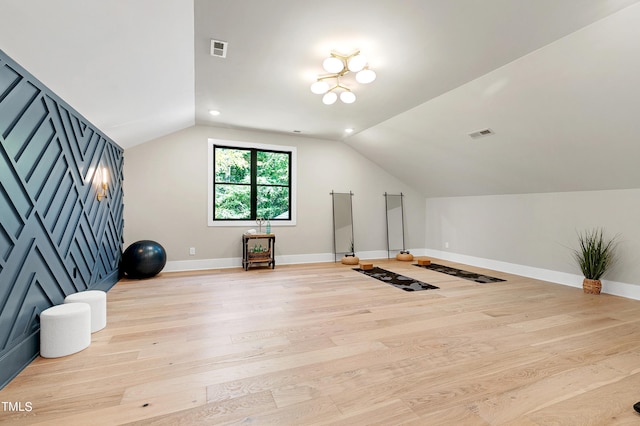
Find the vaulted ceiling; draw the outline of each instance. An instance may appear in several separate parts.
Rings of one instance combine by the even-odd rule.
[[[0,0],[0,48],[42,81],[125,149],[196,124],[284,133],[322,139],[341,140],[427,196],[449,196],[640,188],[640,169],[634,162],[640,155],[640,119],[640,7],[637,0],[327,0],[323,2],[295,0],[109,0]],[[346,53],[360,48],[378,76],[369,86],[348,81],[358,99],[352,104],[324,105],[308,88],[322,70],[322,60],[333,50]],[[210,39],[228,42],[227,58],[210,56]],[[472,140],[468,133],[489,127],[495,134]],[[207,112],[213,108],[222,113],[214,118]]]

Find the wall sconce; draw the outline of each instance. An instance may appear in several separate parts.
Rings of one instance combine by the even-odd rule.
[[[98,167],[98,170],[100,170],[101,181],[100,184],[100,188],[97,193],[97,200],[101,202],[102,199],[107,197],[107,190],[108,176],[107,169],[104,167]]]

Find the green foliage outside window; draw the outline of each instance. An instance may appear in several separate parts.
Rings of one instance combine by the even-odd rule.
[[[216,219],[246,219],[250,218],[251,197],[250,186],[228,185],[218,184],[215,191]]]
[[[251,152],[247,150],[224,148],[215,148],[215,182],[250,184],[250,172]]]
[[[257,181],[258,185],[266,185],[270,184],[275,185],[289,185],[289,157],[288,153],[269,152],[263,151],[257,151]]]
[[[289,219],[289,187],[258,186],[258,190],[257,217],[272,219]]]
[[[263,151],[254,149],[215,147],[214,156],[214,181],[214,220],[228,220],[232,219],[247,220],[259,217],[275,220],[282,219],[286,220],[290,219],[291,184],[290,179],[290,153],[284,152]]]

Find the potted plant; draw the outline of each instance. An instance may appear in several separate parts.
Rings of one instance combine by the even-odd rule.
[[[613,264],[615,259],[615,251],[617,244],[617,236],[610,239],[605,239],[602,229],[596,228],[597,229],[588,230],[578,234],[579,248],[574,250],[574,256],[584,276],[583,285],[584,292],[590,294],[600,294],[602,286],[600,279],[610,268]]]

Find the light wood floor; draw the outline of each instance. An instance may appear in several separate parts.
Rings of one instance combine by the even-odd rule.
[[[640,398],[640,302],[608,295],[584,295],[582,290],[447,262],[440,263],[507,279],[502,283],[479,284],[395,261],[380,260],[374,264],[435,285],[441,289],[408,293],[356,272],[341,264],[315,264],[243,271],[239,269],[163,275],[151,280],[119,282],[108,294],[108,327],[94,335],[91,347],[79,353],[59,359],[37,359],[0,393],[0,401],[31,403],[32,412],[11,413],[0,409],[0,423],[33,425],[202,424],[308,425],[325,424],[366,425],[640,425],[640,417],[631,408]]]

